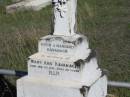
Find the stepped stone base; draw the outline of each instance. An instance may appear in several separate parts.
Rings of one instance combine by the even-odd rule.
[[[17,97],[105,97],[105,96],[107,92],[106,89],[107,89],[106,85],[107,86],[106,76],[101,77],[99,80],[90,87],[82,86],[80,87],[76,84],[72,86],[65,85],[65,84],[61,82],[60,84],[60,81],[58,85],[56,82],[56,84],[52,82],[51,84],[43,79],[29,78],[31,77],[26,76],[22,78],[17,81],[17,88],[18,94],[17,92]]]
[[[87,39],[82,35],[77,35],[67,37],[63,36],[56,36],[49,35],[42,38],[39,42],[38,48],[38,52],[29,57],[28,62],[28,75],[22,78],[17,81],[17,88],[18,94],[17,92],[17,97],[105,97],[107,93],[107,80],[106,76],[102,76],[102,71],[98,66],[97,58],[93,52],[89,47],[89,45]]]

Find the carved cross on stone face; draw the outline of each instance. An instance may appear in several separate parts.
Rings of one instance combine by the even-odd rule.
[[[76,34],[76,27],[77,29],[76,24],[76,12],[77,4],[77,0],[52,0],[52,4],[54,5],[54,30],[53,35],[60,35],[67,36],[71,36],[75,34]]]

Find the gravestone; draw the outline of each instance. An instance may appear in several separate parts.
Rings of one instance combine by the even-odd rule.
[[[46,36],[41,38],[38,43],[38,52],[29,57],[28,62],[28,75],[17,80],[17,97],[105,97],[107,94],[107,78],[102,72],[101,68],[98,67],[98,64],[95,52],[89,48],[89,44],[87,39],[84,35],[78,34],[77,35],[76,26],[76,14],[77,0],[52,0],[52,3],[54,7],[54,30],[52,34]]]

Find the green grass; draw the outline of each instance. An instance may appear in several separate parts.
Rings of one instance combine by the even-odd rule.
[[[109,70],[109,77],[108,75],[109,80],[113,80],[120,81],[130,82],[130,0],[78,0],[78,32],[82,33],[88,37],[90,43],[90,47],[96,50],[99,62],[100,68],[104,68]],[[4,9],[5,5],[9,4],[12,2],[8,0],[3,1],[0,5],[0,60],[0,68],[5,68],[21,70],[26,70],[27,66],[27,57],[36,52],[37,52],[38,39],[40,39],[40,37],[44,36],[51,32],[51,8],[50,6],[38,12],[27,11],[23,12],[18,12],[14,14],[6,14]],[[130,90],[126,89],[122,89],[110,88],[109,86],[109,93],[111,93],[117,95],[117,97],[130,97]]]

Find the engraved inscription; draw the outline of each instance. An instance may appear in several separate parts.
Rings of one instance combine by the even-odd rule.
[[[60,62],[54,61],[49,61],[45,60],[45,61],[31,60],[30,63],[31,61],[30,66],[32,69],[34,68],[38,70],[46,72],[47,75],[52,76],[59,76],[62,74],[60,73],[67,72],[71,72],[76,73],[80,72],[80,67],[76,66],[75,64],[69,63]]]
[[[55,71],[49,71],[49,75],[59,75],[60,73],[61,72]]]
[[[75,46],[71,43],[67,43],[60,40],[56,41],[58,40],[54,41],[56,40],[52,41],[48,40],[43,40],[45,41],[41,42],[40,46],[41,45],[42,48],[43,46],[44,50],[48,51],[46,52],[52,52],[63,53],[67,53],[70,51],[68,50],[72,50],[74,47]]]

